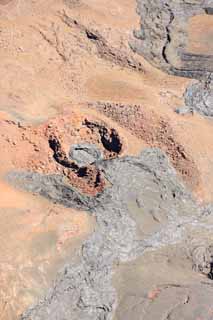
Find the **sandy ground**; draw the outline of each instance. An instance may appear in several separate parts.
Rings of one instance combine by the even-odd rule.
[[[211,15],[207,16],[202,15],[198,16],[192,17],[189,23],[188,30],[189,36],[188,51],[192,53],[211,55],[212,55],[213,45],[212,46],[213,30],[212,26],[213,22],[213,18]]]
[[[54,162],[45,129],[54,124],[54,130],[64,142],[64,148],[68,150],[69,145],[82,141],[88,141],[88,133],[82,123],[86,119],[105,124],[107,128],[116,128],[124,146],[120,155],[129,154],[138,154],[143,148],[153,145],[152,141],[140,137],[127,127],[88,106],[100,102],[119,103],[132,105],[139,104],[154,121],[160,116],[172,129],[174,141],[180,142],[196,169],[196,186],[193,181],[188,184],[200,201],[208,202],[213,200],[213,175],[212,120],[195,115],[180,116],[173,111],[183,104],[182,94],[190,80],[169,76],[153,68],[141,57],[131,52],[128,43],[132,36],[132,30],[138,26],[139,18],[135,11],[136,3],[132,0],[109,0],[106,5],[103,1],[93,0],[56,0],[43,1],[23,0],[0,0],[0,73],[0,143],[1,147],[0,168],[0,214],[1,252],[0,265],[1,271],[0,310],[0,319],[12,320],[40,295],[54,276],[57,269],[66,259],[66,247],[76,250],[85,237],[93,230],[95,222],[83,212],[69,211],[38,197],[14,189],[5,183],[4,176],[11,170],[31,170],[46,173],[58,173],[62,169]],[[191,51],[206,51],[208,40],[212,33],[211,29],[203,38],[203,29],[196,33],[201,22],[204,29],[212,24],[212,16],[203,22],[203,17],[194,18],[189,27],[192,41],[189,47]],[[91,39],[91,33],[101,36],[99,40]],[[91,135],[91,141],[100,144],[96,136]],[[36,291],[32,293],[31,288],[36,286]],[[130,125],[133,129],[135,124],[130,121]],[[125,57],[131,57],[131,64]],[[66,129],[70,126],[73,132]]]

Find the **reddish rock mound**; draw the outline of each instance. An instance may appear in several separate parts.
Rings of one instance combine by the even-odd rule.
[[[122,152],[123,144],[119,135],[116,129],[110,127],[101,120],[74,113],[51,120],[49,122],[37,127],[27,126],[23,126],[13,121],[3,120],[1,122],[0,134],[2,138],[2,146],[4,150],[15,157],[10,157],[11,164],[16,168],[38,172],[47,174],[52,173],[61,174],[65,176],[71,185],[79,189],[84,193],[94,195],[102,191],[106,183],[103,174],[94,163],[88,163],[87,165],[81,166],[74,160],[70,158],[69,152],[71,145],[84,142],[96,145],[102,151],[104,159],[115,158]],[[6,136],[3,132],[7,132]]]
[[[150,146],[159,148],[165,151],[169,157],[173,165],[187,183],[189,185],[194,189],[199,185],[199,172],[191,156],[188,154],[183,146],[177,139],[174,132],[167,119],[158,115],[152,111],[146,109],[139,105],[129,105],[110,103],[96,103],[95,108],[117,122],[122,126],[130,130],[132,134],[145,141]]]

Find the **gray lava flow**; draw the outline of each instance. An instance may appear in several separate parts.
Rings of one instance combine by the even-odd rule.
[[[203,212],[196,204],[190,194],[179,180],[175,171],[170,164],[166,156],[158,149],[147,149],[138,157],[126,157],[109,160],[103,160],[99,162],[99,167],[111,185],[103,193],[93,197],[84,196],[67,184],[62,177],[51,175],[47,176],[34,173],[18,172],[9,174],[8,180],[31,192],[37,193],[51,200],[69,207],[82,209],[95,216],[97,223],[97,228],[90,238],[83,244],[79,253],[80,263],[76,265],[71,263],[67,265],[59,273],[52,287],[42,299],[23,314],[21,320],[65,319],[88,320],[112,319],[117,303],[117,295],[111,281],[117,265],[134,260],[148,250],[153,250],[165,245],[178,243],[183,240],[186,235],[187,226],[195,224]],[[145,227],[146,219],[150,221],[149,226]]]

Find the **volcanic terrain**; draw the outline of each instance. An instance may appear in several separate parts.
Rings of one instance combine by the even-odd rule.
[[[86,0],[0,0],[0,196],[0,320],[213,320],[212,298],[213,294],[213,119],[213,5],[211,0]]]

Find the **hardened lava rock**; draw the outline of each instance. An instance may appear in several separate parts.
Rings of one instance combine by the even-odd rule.
[[[185,105],[182,107],[176,109],[175,112],[181,115],[189,114],[189,113],[193,114],[194,112],[198,113],[202,116],[209,117],[213,117],[213,76],[211,73],[207,78],[202,80],[191,83],[186,89],[184,95]]]
[[[25,312],[21,318],[23,320],[78,320],[111,320],[117,305],[117,297],[116,292],[112,285],[113,268],[120,263],[130,261],[142,255],[144,251],[179,242],[183,239],[186,227],[198,216],[200,212],[193,199],[179,180],[175,171],[170,164],[167,157],[158,149],[147,149],[139,157],[126,157],[100,161],[98,165],[105,175],[109,183],[109,187],[103,192],[93,197],[85,196],[66,183],[60,176],[47,176],[38,174],[21,172],[17,173],[11,173],[7,178],[26,190],[40,194],[51,200],[69,207],[73,207],[86,210],[96,218],[97,224],[96,230],[88,240],[84,242],[79,253],[79,261],[78,265],[70,263],[61,271],[52,287],[43,299]]]
[[[188,27],[189,21],[192,17],[200,15],[213,15],[213,3],[209,0],[152,0],[137,0],[137,11],[141,18],[140,30],[135,32],[135,39],[131,44],[132,49],[145,57],[153,65],[170,73],[181,76],[199,79],[206,76],[207,72],[213,72],[213,55],[196,52],[196,53],[189,51],[187,47],[189,40]]]
[[[69,153],[69,157],[74,160],[76,161],[79,166],[86,166],[90,164],[92,164],[98,161],[103,159],[103,155],[96,145],[87,143],[82,143],[80,144],[76,144],[71,146],[71,149]]]
[[[137,0],[137,11],[141,18],[140,30],[134,33],[135,39],[131,44],[132,49],[142,55],[152,64],[156,67],[174,75],[197,79],[199,81],[189,85],[184,95],[185,101],[185,107],[176,109],[176,113],[183,114],[197,112],[204,116],[213,116],[213,86],[212,82],[213,64],[213,55],[209,49],[212,40],[209,32],[203,34],[205,41],[199,36],[197,40],[190,41],[199,33],[195,26],[190,29],[190,24],[192,23],[192,19],[199,18],[198,22],[209,21],[209,16],[213,15],[213,2],[208,0],[148,0]],[[208,31],[212,24],[208,24]],[[194,47],[189,44],[194,42]]]

